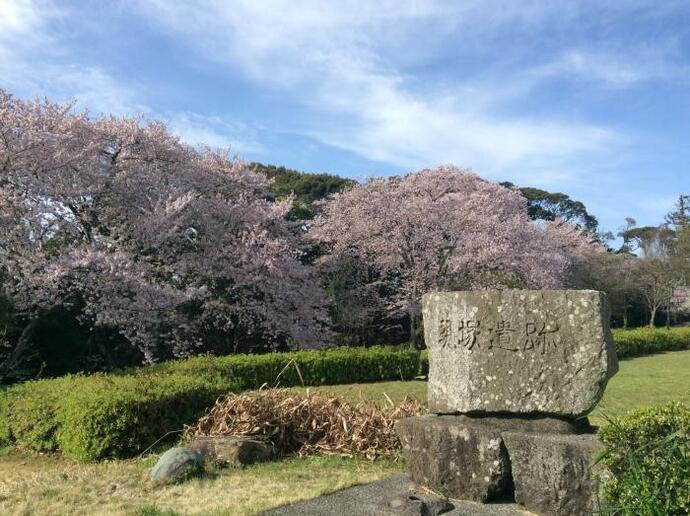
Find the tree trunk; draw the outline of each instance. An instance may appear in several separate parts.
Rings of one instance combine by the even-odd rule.
[[[418,349],[418,345],[416,333],[416,318],[412,310],[409,311],[410,323],[410,341],[411,345],[414,349]]]
[[[115,369],[116,364],[114,359],[107,346],[103,342],[102,340],[98,338],[97,332],[96,328],[90,332],[89,339],[91,345],[95,345],[99,352],[103,358],[106,364],[107,370],[111,370]]]
[[[38,325],[39,317],[34,317],[23,330],[18,339],[14,348],[8,357],[2,362],[0,362],[0,381],[14,372],[20,363],[23,355],[30,348],[31,338],[36,327]]]
[[[670,314],[670,308],[667,307],[666,312],[666,329],[669,330],[671,325],[670,322],[671,317]]]
[[[652,307],[650,311],[650,316],[649,325],[647,325],[651,328],[654,328],[655,326],[655,320],[657,309],[656,307]]]
[[[623,329],[627,329],[628,327],[628,311],[627,300],[624,304],[623,309]]]

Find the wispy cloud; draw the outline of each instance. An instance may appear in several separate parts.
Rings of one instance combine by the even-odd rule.
[[[621,138],[614,129],[580,121],[566,120],[553,116],[534,117],[499,112],[498,103],[511,96],[525,96],[534,85],[516,74],[517,89],[507,80],[476,84],[473,78],[460,78],[443,86],[412,87],[405,69],[411,51],[421,53],[418,59],[428,59],[440,39],[484,16],[483,22],[498,27],[517,18],[528,24],[538,23],[552,14],[534,3],[522,9],[496,9],[494,13],[474,2],[461,7],[439,2],[340,3],[300,2],[205,2],[202,6],[154,1],[146,5],[144,14],[185,37],[208,60],[219,61],[266,87],[273,88],[324,115],[321,121],[307,128],[293,128],[325,143],[346,149],[364,157],[409,169],[447,161],[474,167],[488,175],[513,166],[512,174],[526,180],[551,174],[555,181],[568,173],[567,161],[583,154],[603,151]],[[554,74],[566,63],[541,70],[541,75]],[[476,98],[467,92],[479,90]]]
[[[581,80],[602,82],[613,88],[624,88],[643,81],[681,76],[688,71],[685,67],[680,68],[665,61],[662,56],[658,56],[658,51],[644,48],[627,49],[627,53],[616,53],[575,49],[571,49],[558,56],[555,60],[534,68],[530,72],[534,79],[562,78],[569,79],[574,77]]]
[[[5,71],[9,69],[9,65],[20,61],[20,55],[27,50],[49,41],[45,28],[49,21],[60,16],[62,12],[48,1],[36,0],[0,0],[0,71]]]
[[[77,100],[77,108],[87,108],[97,113],[110,113],[121,114],[148,111],[145,106],[136,102],[136,88],[134,84],[124,84],[116,80],[100,66],[93,66],[63,60],[65,42],[57,31],[48,29],[55,22],[66,18],[70,15],[66,8],[61,8],[49,0],[0,0],[0,86],[30,96],[51,96],[54,100],[68,101]]]
[[[192,145],[205,145],[217,149],[228,149],[233,153],[243,155],[250,153],[255,154],[263,152],[264,148],[257,138],[257,129],[242,123],[231,123],[218,116],[205,116],[194,113],[184,112],[186,113],[176,113],[163,117],[170,129],[188,143]]]

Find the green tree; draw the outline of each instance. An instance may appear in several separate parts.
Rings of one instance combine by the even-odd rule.
[[[292,208],[288,214],[288,220],[308,220],[314,218],[315,212],[314,203],[344,189],[349,186],[353,185],[355,181],[324,173],[313,174],[271,165],[266,165],[256,162],[249,164],[249,167],[273,180],[270,189],[275,198],[286,198],[290,196],[294,196]]]
[[[571,198],[566,194],[558,192],[552,192],[532,187],[518,187],[509,182],[503,182],[502,185],[506,187],[519,190],[528,201],[528,214],[532,220],[543,220],[552,221],[560,219],[591,233],[595,233],[598,227],[598,220],[588,212],[584,204]]]

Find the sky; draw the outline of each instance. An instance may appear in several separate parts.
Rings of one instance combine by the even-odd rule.
[[[631,216],[642,225],[658,225],[681,193],[690,194],[690,3],[685,0],[543,1],[271,0],[169,0],[76,1],[0,0],[0,88],[19,97],[72,101],[95,114],[139,115],[164,121],[188,143],[228,148],[242,158],[310,172],[327,172],[362,180],[372,177],[398,175],[447,163],[470,169],[487,179],[563,192],[580,201],[600,220],[602,230],[615,232]]]

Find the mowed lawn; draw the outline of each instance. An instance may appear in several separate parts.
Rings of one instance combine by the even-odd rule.
[[[147,480],[148,471],[158,457],[153,455],[141,459],[110,461],[92,464],[81,464],[57,455],[39,455],[12,449],[0,450],[0,514],[34,515],[51,514],[90,514],[159,515],[192,514],[221,515],[254,514],[279,505],[316,496],[355,484],[370,481],[403,470],[402,462],[393,458],[371,462],[361,459],[330,457],[297,458],[275,463],[254,465],[245,468],[211,471],[207,476],[178,485],[154,485]],[[632,408],[666,402],[673,399],[690,402],[690,351],[682,351],[622,361],[619,374],[610,381],[603,401],[591,417],[594,423],[601,424],[604,416],[614,416]],[[409,395],[424,401],[426,393],[426,384],[420,381],[320,387],[310,390],[325,392],[353,401],[370,400],[387,403],[387,397],[396,402]]]

